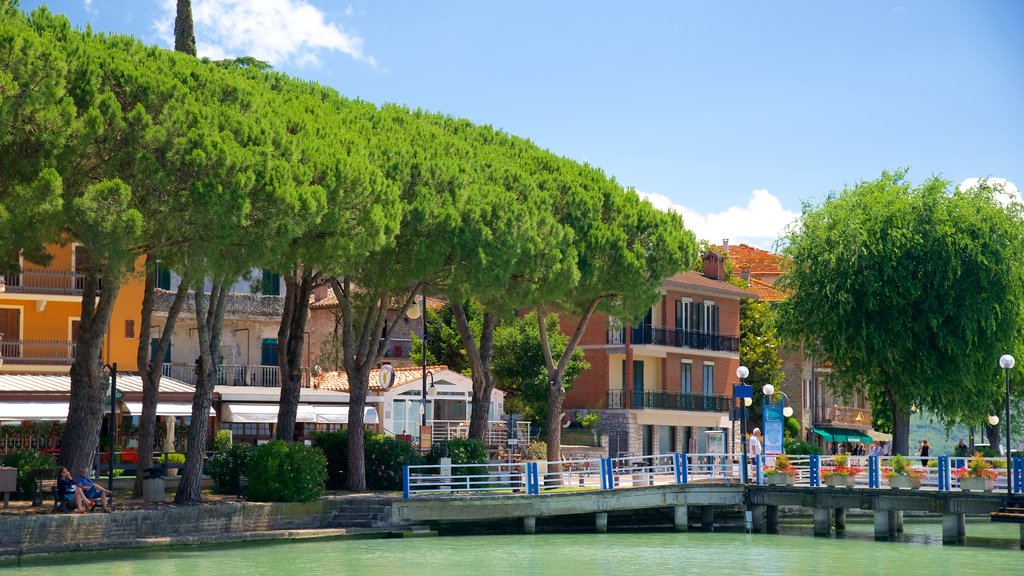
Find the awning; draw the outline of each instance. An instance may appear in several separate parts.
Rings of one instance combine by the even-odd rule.
[[[192,408],[191,404],[183,403],[178,403],[158,402],[156,412],[156,416],[192,416]],[[132,415],[142,415],[142,402],[125,402],[125,406]],[[212,417],[216,416],[216,413],[211,406],[209,415]]]
[[[348,424],[349,407],[337,405],[316,405],[314,407],[316,414],[317,422],[329,424]],[[378,424],[378,413],[374,407],[364,407],[364,424]]]
[[[276,423],[278,418],[279,406],[275,404],[242,404],[228,403],[222,405],[224,410],[223,421],[234,423]],[[317,423],[317,415],[312,405],[300,404],[297,409],[296,422],[305,423]]]
[[[7,421],[38,420],[67,420],[69,408],[69,402],[0,402],[0,420]]]
[[[815,427],[811,429],[826,441],[831,442],[862,442],[870,444],[873,441],[871,437],[863,432],[856,430],[844,428],[820,427]]]
[[[867,431],[868,435],[875,441],[890,442],[892,441],[892,434],[881,432],[872,429]]]

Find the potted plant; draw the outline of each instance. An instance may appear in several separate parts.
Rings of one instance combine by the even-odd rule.
[[[912,468],[910,459],[905,456],[897,454],[891,457],[889,463],[891,467],[883,470],[883,475],[889,482],[890,487],[894,489],[904,488],[915,489],[920,489],[923,480],[927,477],[927,471],[923,469]]]
[[[832,487],[845,487],[852,488],[855,484],[855,477],[864,470],[848,465],[848,455],[843,454],[832,457],[834,466],[830,468],[822,468],[821,474],[827,486]]]
[[[964,491],[983,491],[987,492],[993,490],[999,473],[992,469],[993,465],[988,461],[984,457],[980,452],[976,452],[963,468],[952,471],[952,476],[960,481],[960,488]]]
[[[160,464],[169,464],[180,465],[185,463],[185,455],[180,453],[175,453],[173,452],[162,455],[159,460]],[[178,467],[174,468],[168,468],[166,472],[167,476],[178,476]]]
[[[786,454],[780,454],[775,457],[774,466],[769,466],[765,467],[763,472],[765,476],[766,483],[770,485],[781,485],[790,486],[794,484],[797,473],[796,468],[792,466],[791,462]]]

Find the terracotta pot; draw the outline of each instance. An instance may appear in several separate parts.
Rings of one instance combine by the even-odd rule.
[[[892,489],[917,489],[921,488],[922,483],[922,479],[918,478],[914,478],[906,475],[896,475],[889,479],[889,484]]]
[[[960,479],[960,487],[962,491],[980,491],[989,492],[993,490],[995,486],[995,480],[981,477],[968,477]]]

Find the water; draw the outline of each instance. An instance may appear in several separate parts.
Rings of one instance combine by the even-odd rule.
[[[1024,551],[1018,549],[1018,526],[969,521],[967,546],[942,546],[939,521],[906,522],[906,532],[900,542],[874,542],[872,524],[850,522],[845,537],[813,538],[809,524],[784,524],[779,535],[714,532],[667,533],[663,532],[549,534],[366,540],[346,539],[168,548],[146,551],[106,551],[27,560],[22,566],[4,565],[3,576],[30,576],[68,573],[76,576],[273,575],[391,576],[570,575],[673,575],[677,574],[719,576],[737,574],[748,576],[866,576],[911,573],[933,576],[1006,575],[1024,574]]]

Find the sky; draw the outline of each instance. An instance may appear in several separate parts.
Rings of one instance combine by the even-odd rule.
[[[806,203],[819,204],[828,193],[906,166],[914,184],[937,174],[957,186],[981,178],[998,179],[1017,200],[1024,174],[1024,3],[1013,0],[713,1],[487,0],[192,0],[199,56],[215,59],[248,55],[270,62],[276,70],[336,88],[343,96],[379,103],[394,103],[468,119],[529,139],[556,154],[594,165],[664,209],[675,208],[698,237],[713,242],[745,243],[769,249]],[[68,17],[74,26],[133,36],[146,43],[172,48],[175,0],[21,0],[28,11],[42,4]]]

